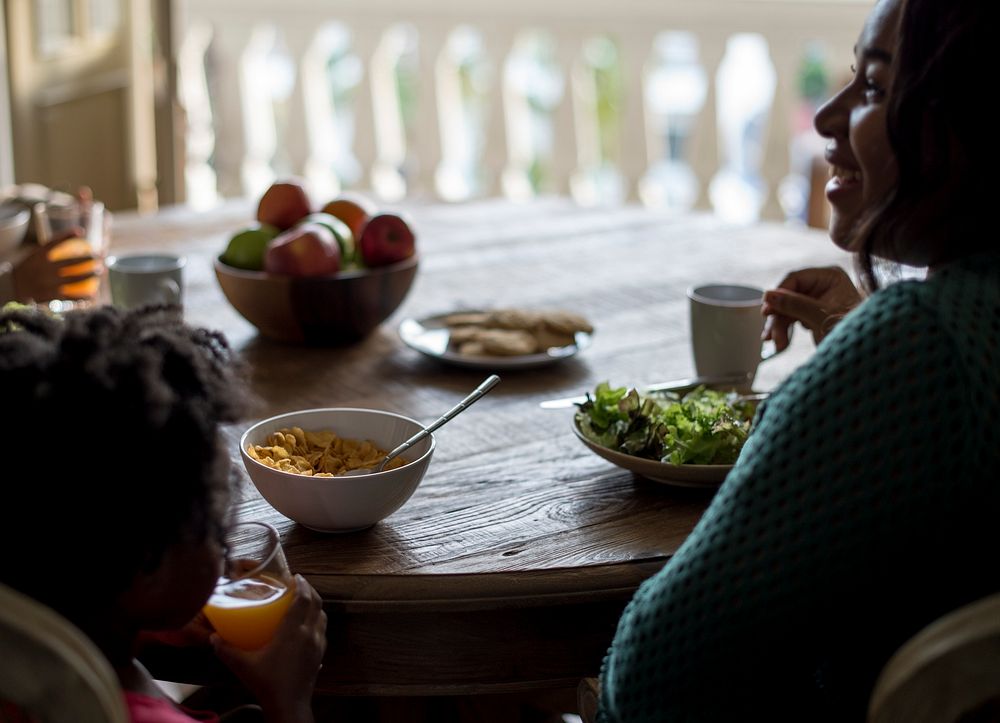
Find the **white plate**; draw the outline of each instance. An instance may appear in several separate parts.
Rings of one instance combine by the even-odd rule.
[[[451,315],[458,313],[476,313],[477,310],[460,310],[418,319],[407,318],[400,324],[399,335],[406,345],[427,356],[449,364],[469,368],[495,370],[509,370],[535,368],[555,363],[571,357],[590,345],[591,334],[577,331],[574,344],[558,347],[551,347],[545,353],[511,356],[476,356],[461,354],[449,347],[450,332],[444,320]]]
[[[674,465],[631,455],[604,447],[587,438],[580,430],[574,417],[573,429],[577,437],[592,451],[611,463],[656,482],[676,486],[713,489],[720,487],[733,465]]]

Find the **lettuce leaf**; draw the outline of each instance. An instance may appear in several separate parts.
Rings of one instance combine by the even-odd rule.
[[[670,464],[732,464],[736,460],[749,433],[754,411],[753,403],[736,402],[736,393],[718,391],[700,387],[682,396],[672,393],[640,395],[635,389],[613,388],[603,381],[579,408],[576,414],[576,421],[581,432],[593,442],[621,452]]]

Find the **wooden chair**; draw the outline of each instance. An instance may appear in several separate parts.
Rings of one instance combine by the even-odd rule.
[[[0,583],[0,702],[13,705],[17,710],[42,723],[128,723],[128,717],[116,676],[107,661],[96,647],[82,632],[53,610]],[[0,718],[4,711],[0,705]]]
[[[869,723],[982,723],[1000,720],[1000,593],[967,605],[933,622],[904,644],[887,663],[876,684],[869,706]]]
[[[598,678],[588,677],[581,680],[577,688],[577,709],[583,723],[593,723],[596,721],[600,690]]]

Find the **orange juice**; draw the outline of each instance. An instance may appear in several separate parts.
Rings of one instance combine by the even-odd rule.
[[[62,242],[54,244],[52,250],[47,253],[48,260],[58,261],[76,257],[88,256],[93,254],[93,250],[89,242],[84,239],[72,238]],[[65,284],[60,287],[60,292],[68,296],[95,297],[99,291],[100,280],[97,275],[92,278],[77,282]],[[96,261],[90,260],[60,269],[60,276],[67,277],[98,272]]]
[[[215,591],[204,608],[205,614],[220,636],[229,643],[247,650],[260,648],[270,640],[291,603],[292,596],[287,584],[264,574],[256,577],[232,581],[224,577],[219,579]]]

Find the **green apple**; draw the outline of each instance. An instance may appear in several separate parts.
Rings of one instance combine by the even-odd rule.
[[[272,240],[280,233],[279,229],[268,224],[254,224],[235,233],[221,257],[221,261],[227,265],[242,269],[260,271],[264,266],[264,256],[267,245]]]
[[[316,223],[327,227],[333,234],[340,248],[342,263],[352,263],[356,257],[356,238],[346,223],[331,214],[318,212],[308,215],[298,223]]]

